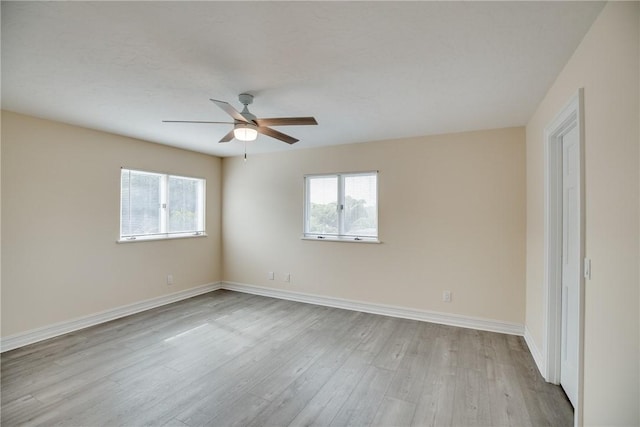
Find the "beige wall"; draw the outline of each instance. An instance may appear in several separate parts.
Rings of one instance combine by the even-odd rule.
[[[251,156],[246,164],[239,158],[224,159],[224,178],[221,160],[213,157],[4,111],[2,115],[2,337],[220,280],[224,259],[226,280],[342,298],[471,316],[521,324],[524,320],[524,128],[484,131]],[[207,218],[208,238],[117,244],[120,166],[206,177],[208,193]],[[380,170],[380,225],[382,245],[302,241],[302,177],[306,173],[372,170]],[[440,302],[443,289],[453,291],[453,303]],[[224,258],[222,251],[220,207],[224,206]],[[292,284],[282,283],[283,273],[292,273]],[[173,274],[176,284],[168,288],[165,275]],[[265,280],[268,271],[276,271],[276,281]],[[220,183],[224,182],[224,204]]]
[[[105,133],[2,111],[2,337],[13,334],[221,280],[220,204],[221,200],[221,162],[218,158]],[[119,233],[119,191],[121,166],[202,177],[207,179],[207,238],[116,244]],[[174,274],[174,286],[166,286],[166,274]]]
[[[471,316],[524,324],[525,177],[524,128],[512,128],[304,150],[251,156],[245,164],[241,158],[224,158],[223,163],[224,280],[339,298]],[[314,173],[363,171],[379,170],[379,226],[382,245],[301,240],[303,217],[303,175]],[[447,304],[440,300],[444,289],[453,291],[453,301]],[[283,282],[284,273],[292,273],[292,283]],[[276,272],[276,281],[267,280],[268,271]]]
[[[527,300],[526,325],[539,348],[543,346],[543,166],[543,129],[578,89],[584,86],[585,128],[586,256],[592,260],[592,280],[586,282],[585,301],[584,425],[640,425],[639,322],[639,193],[639,78],[639,26],[640,7],[638,2],[619,3],[615,2],[607,5],[545,97],[527,126]]]

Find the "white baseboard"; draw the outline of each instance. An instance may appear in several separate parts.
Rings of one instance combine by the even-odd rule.
[[[222,282],[223,289],[301,302],[370,313],[447,325],[508,334],[522,336],[524,332],[524,326],[520,324],[460,315],[413,309],[395,306],[349,300],[340,298],[322,296],[245,284],[232,282]]]
[[[544,359],[540,350],[536,344],[529,330],[525,324],[524,333],[524,338],[526,343],[535,362],[538,369],[543,377],[545,377],[546,367]]]
[[[109,321],[220,289],[224,289],[276,298],[388,316],[487,331],[524,336],[538,367],[542,371],[542,359],[541,354],[525,328],[520,324],[467,316],[400,307],[290,291],[232,282],[217,282],[115,308],[98,313],[54,324],[5,337],[0,339],[0,353]]]
[[[170,294],[119,307],[94,314],[54,324],[5,337],[0,339],[0,352],[3,352],[85,328],[126,316],[175,302],[220,289],[222,286],[221,282],[217,282],[204,285]]]

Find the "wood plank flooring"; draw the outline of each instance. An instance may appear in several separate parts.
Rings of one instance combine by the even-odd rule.
[[[205,426],[571,426],[574,413],[561,388],[543,382],[522,338],[261,297],[221,290],[7,352],[1,355],[1,426],[35,425],[56,426]]]

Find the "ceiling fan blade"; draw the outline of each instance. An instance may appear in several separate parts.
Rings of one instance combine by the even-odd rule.
[[[259,126],[276,126],[299,125],[316,125],[318,124],[314,117],[288,117],[286,118],[262,118],[256,120]]]
[[[316,125],[318,124],[314,117],[290,117],[286,118],[264,118],[256,119],[257,124],[260,126],[276,126],[299,125]]]
[[[209,99],[218,106],[233,118],[238,121],[245,123],[248,123],[247,119],[243,116],[232,106],[228,103],[226,102],[213,99]]]
[[[172,120],[164,120],[161,122],[168,123],[189,123],[218,124],[234,124],[234,122],[228,122],[208,121],[192,121]]]
[[[224,136],[219,142],[219,143],[223,143],[231,141],[234,137],[234,131],[232,130]]]
[[[259,133],[263,134],[290,144],[293,144],[299,141],[299,140],[290,136],[270,128],[266,127],[259,126],[257,129]]]

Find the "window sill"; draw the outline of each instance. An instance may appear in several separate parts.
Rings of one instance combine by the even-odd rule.
[[[353,238],[335,237],[321,236],[323,237],[315,236],[305,236],[303,235],[300,240],[319,241],[335,242],[348,243],[358,243],[375,244],[379,244],[383,243],[380,240],[372,238],[358,238],[360,239]]]
[[[115,241],[119,244],[126,243],[124,244],[133,243],[146,242],[167,240],[184,239],[195,238],[208,237],[207,233],[201,233],[197,234],[185,234],[169,236],[165,235],[151,237],[143,236],[132,239],[121,239]]]

